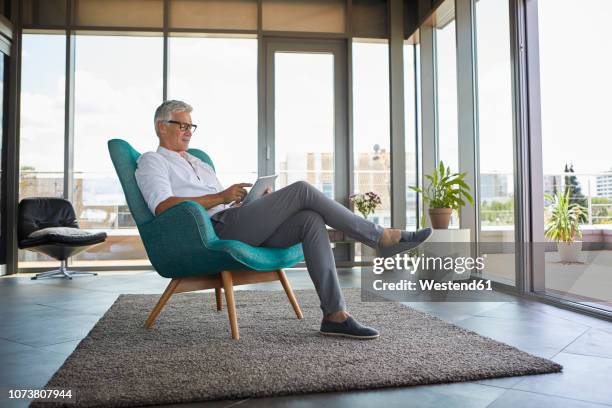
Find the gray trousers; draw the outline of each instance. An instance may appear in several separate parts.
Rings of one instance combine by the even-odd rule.
[[[323,193],[308,183],[299,181],[241,207],[227,209],[212,216],[213,225],[219,238],[238,240],[253,246],[276,247],[284,248],[302,242],[306,266],[321,301],[321,307],[325,315],[346,309],[345,301],[340,288],[334,258],[326,228],[326,224],[367,245],[374,247],[383,233],[383,228],[356,215],[339,203],[326,197]]]

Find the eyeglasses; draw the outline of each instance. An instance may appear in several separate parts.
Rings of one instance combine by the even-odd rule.
[[[179,129],[182,131],[191,131],[191,133],[195,133],[196,129],[197,129],[197,125],[178,121],[170,120],[166,120],[165,122],[179,125]]]

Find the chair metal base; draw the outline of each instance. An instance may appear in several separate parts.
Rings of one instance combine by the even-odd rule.
[[[43,272],[36,275],[31,278],[32,280],[36,280],[40,278],[66,278],[71,280],[73,276],[78,276],[91,275],[95,276],[98,274],[95,272],[73,271],[66,270],[66,261],[61,261],[61,265],[59,269]]]

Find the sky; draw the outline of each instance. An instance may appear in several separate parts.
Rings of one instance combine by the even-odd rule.
[[[568,0],[539,0],[544,170],[545,174],[560,173],[565,162],[572,162],[577,172],[584,173],[601,172],[612,168],[612,125],[608,119],[612,105],[612,45],[608,39],[612,37],[612,2],[608,0],[588,0],[588,6],[580,8]],[[75,167],[77,171],[112,173],[105,141],[116,136],[126,139],[141,151],[154,150],[158,143],[152,127],[153,111],[161,100],[162,68],[162,39],[158,37],[110,37],[78,36],[76,44]],[[231,173],[227,183],[238,177],[254,177],[256,170],[257,128],[256,39],[170,38],[169,96],[186,100],[194,106],[193,122],[200,126],[191,145],[209,151],[221,169]],[[64,80],[64,36],[25,35],[23,45],[21,165],[33,164],[40,171],[61,171],[63,166]],[[480,158],[482,172],[512,173],[512,144],[511,89],[507,2],[499,0],[480,0],[477,4]],[[330,55],[279,54],[277,61],[277,100],[283,101],[276,110],[279,139],[278,150],[327,150],[331,148],[330,130],[333,126]],[[372,151],[374,143],[388,149],[389,122],[387,45],[356,42],[353,51],[354,102],[353,107],[355,145],[356,151]],[[453,161],[456,154],[456,103],[454,54],[454,23],[439,31],[440,123],[441,139],[446,140],[442,155]],[[567,33],[569,21],[583,22],[577,32]]]
[[[575,171],[579,173],[599,172],[612,169],[612,123],[610,119],[612,112],[612,39],[612,0],[571,1],[567,0],[539,0],[541,86],[544,165],[545,171],[562,171],[565,162],[573,162]],[[570,30],[569,26],[575,26],[575,30]]]
[[[252,182],[257,176],[257,139],[258,135],[257,118],[257,39],[186,38],[172,37],[169,44],[169,98],[183,100],[193,106],[192,121],[199,126],[191,141],[191,146],[204,150],[212,157],[223,185],[239,182]]]
[[[437,70],[438,108],[438,127],[439,157],[447,167],[450,166],[453,171],[458,171],[458,134],[457,93],[456,48],[455,23],[451,22],[441,29],[436,29],[436,40],[437,50],[436,54]]]
[[[479,107],[478,118],[479,123],[480,163],[481,172],[486,173],[498,172],[511,174],[513,170],[512,79],[511,74],[510,39],[508,15],[508,2],[493,0],[481,0],[476,3],[476,13],[477,71],[478,91],[477,95]]]

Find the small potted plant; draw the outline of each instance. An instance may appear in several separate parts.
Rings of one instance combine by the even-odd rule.
[[[570,189],[566,188],[566,193],[558,193],[553,196],[545,193],[545,198],[552,203],[548,208],[549,212],[548,222],[545,225],[545,237],[557,242],[557,247],[561,262],[567,263],[574,262],[578,262],[578,258],[582,248],[582,241],[577,240],[582,238],[582,234],[579,228],[579,223],[586,221],[586,209],[582,206],[578,204],[570,202]]]
[[[365,193],[357,194],[350,196],[349,200],[361,215],[366,219],[367,219],[369,215],[374,213],[376,209],[383,203],[379,195],[371,191]],[[372,261],[376,255],[375,249],[371,248],[364,244],[361,244],[361,261]]]
[[[428,205],[431,224],[434,229],[447,229],[449,224],[451,215],[453,210],[460,210],[461,207],[466,205],[465,199],[473,205],[473,199],[469,192],[470,189],[464,179],[467,173],[451,173],[450,167],[445,168],[444,164],[441,160],[438,168],[434,170],[433,175],[424,175],[430,182],[429,186],[424,190],[415,186],[408,186],[414,191],[422,194],[424,202]]]
[[[367,219],[369,215],[374,213],[376,208],[382,204],[382,201],[379,195],[371,191],[366,193],[356,194],[349,197],[351,202],[362,216]]]

